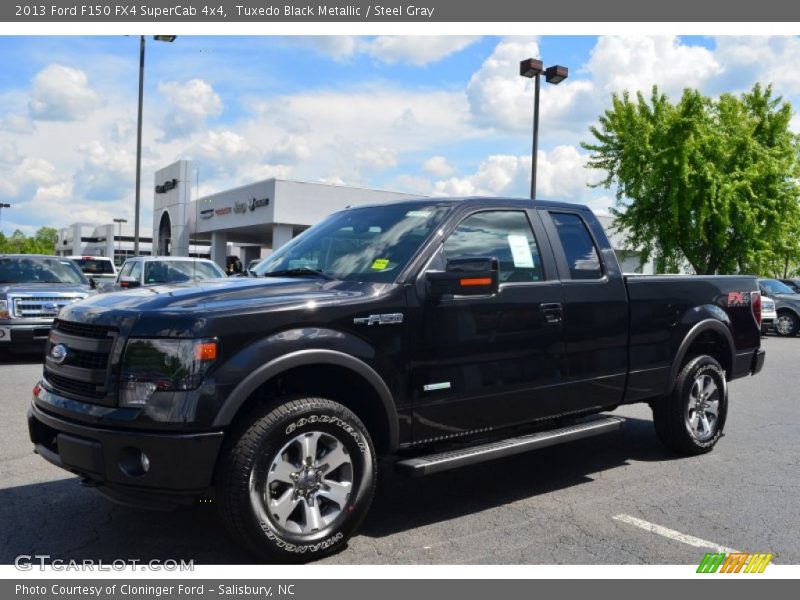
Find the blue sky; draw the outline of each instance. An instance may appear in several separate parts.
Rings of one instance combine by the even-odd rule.
[[[484,194],[526,196],[530,166],[532,89],[529,81],[518,77],[518,60],[531,56],[570,67],[570,79],[558,86],[543,85],[539,196],[587,203],[601,212],[613,204],[613,191],[588,188],[600,175],[585,169],[586,153],[579,146],[615,91],[645,89],[656,84],[676,98],[685,86],[700,87],[705,93],[742,92],[758,78],[795,103],[800,99],[800,43],[796,37],[672,37],[560,36],[535,38],[459,36],[208,37],[180,36],[172,45],[148,40],[143,145],[143,224],[149,227],[153,171],[180,158],[192,159],[199,172],[201,195],[273,176],[438,195]],[[40,225],[62,226],[75,221],[108,222],[119,215],[132,221],[134,178],[138,37],[0,37],[0,201],[14,205],[3,212],[0,227],[7,235],[18,227],[29,233]]]

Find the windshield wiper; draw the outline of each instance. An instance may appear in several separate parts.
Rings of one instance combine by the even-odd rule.
[[[297,276],[301,277],[305,276],[318,277],[328,280],[335,280],[335,278],[321,270],[308,268],[309,267],[302,267],[300,268],[294,268],[264,273],[263,277],[292,277]]]

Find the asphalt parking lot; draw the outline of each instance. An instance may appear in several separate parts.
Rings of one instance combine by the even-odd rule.
[[[707,550],[700,542],[747,552],[774,552],[776,564],[800,564],[800,407],[798,403],[800,339],[764,339],[768,359],[761,375],[732,383],[726,435],[711,454],[693,458],[675,458],[657,442],[647,406],[632,406],[616,412],[627,418],[624,432],[565,445],[426,478],[409,480],[385,474],[371,512],[347,550],[324,561],[329,563],[630,564],[697,564]],[[0,491],[0,564],[10,564],[19,554],[47,554],[58,559],[194,559],[197,564],[254,562],[229,540],[211,505],[167,513],[151,512],[116,506],[32,453],[25,418],[30,392],[41,371],[38,356],[0,358],[0,471],[2,475]]]

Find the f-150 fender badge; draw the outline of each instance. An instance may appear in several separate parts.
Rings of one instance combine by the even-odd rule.
[[[381,314],[371,315],[367,317],[362,317],[354,318],[353,322],[357,325],[382,325],[401,324],[403,321],[404,313],[390,313],[386,314]]]

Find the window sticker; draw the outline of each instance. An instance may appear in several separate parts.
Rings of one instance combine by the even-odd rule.
[[[534,263],[529,243],[526,235],[510,234],[506,237],[512,254],[513,261],[515,268],[534,268]]]
[[[382,270],[386,269],[389,264],[389,259],[375,259],[371,266],[371,269],[376,270]]]
[[[433,212],[429,210],[411,210],[406,213],[405,217],[413,217],[424,218],[429,217]]]

